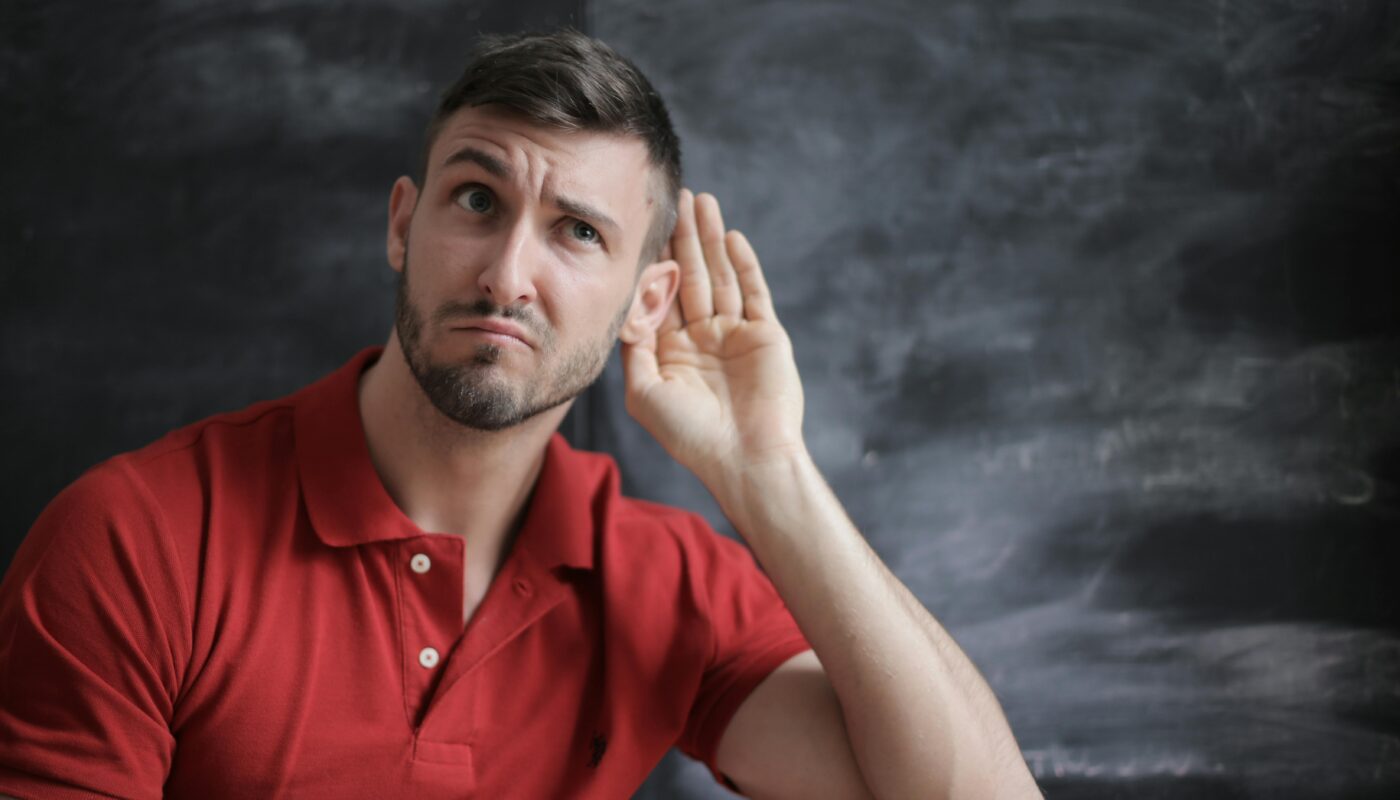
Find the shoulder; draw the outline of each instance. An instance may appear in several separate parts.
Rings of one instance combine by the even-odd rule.
[[[615,520],[619,534],[627,539],[630,546],[651,548],[660,547],[673,549],[685,559],[691,570],[729,565],[752,565],[753,559],[746,545],[717,531],[707,518],[698,512],[644,499],[623,497]]]
[[[599,533],[606,539],[621,537],[640,545],[650,538],[661,537],[675,544],[691,539],[703,531],[712,533],[702,517],[684,509],[626,495],[616,458],[608,453],[574,448],[560,434],[555,434],[548,446],[545,469],[536,492],[565,498],[570,514],[587,513]]]
[[[666,551],[680,560],[688,573],[702,575],[717,567],[752,564],[752,557],[744,544],[718,532],[704,516],[697,512],[644,499],[623,497],[614,520],[617,534],[632,552],[656,556]]]
[[[111,459],[140,479],[157,482],[198,471],[199,465],[217,461],[239,461],[251,455],[261,455],[270,450],[290,450],[293,438],[294,405],[290,397],[256,403],[237,411],[216,414],[174,430],[142,448],[117,456]],[[222,476],[206,475],[206,479]]]
[[[644,554],[656,555],[663,551],[672,551],[675,555],[689,560],[706,556],[714,551],[743,550],[743,546],[719,533],[702,514],[689,509],[623,494],[615,463],[609,455],[589,453],[597,458],[599,467],[611,471],[613,485],[608,490],[607,529],[610,536],[615,538],[633,555],[639,557]]]
[[[611,549],[615,562],[644,562],[652,573],[665,563],[692,567],[717,560],[753,561],[747,548],[741,543],[717,532],[705,516],[695,511],[625,494],[620,471],[614,457],[606,453],[575,449],[566,446],[561,449],[567,469],[576,480],[590,487],[587,493],[593,506],[592,513],[604,541],[600,543],[605,552]]]
[[[146,562],[155,557],[167,569],[175,572],[177,563],[196,560],[213,486],[250,472],[238,469],[235,462],[256,463],[267,453],[290,443],[290,405],[269,400],[238,411],[215,415],[172,431],[142,448],[115,455],[87,469],[52,499],[32,525],[15,556],[14,573],[50,558],[74,568],[122,570],[121,561]]]
[[[631,497],[612,491],[599,549],[609,593],[658,600],[657,609],[670,609],[670,613],[709,619],[718,598],[729,595],[738,585],[766,580],[746,544],[718,532],[705,516],[695,511],[642,498]],[[602,456],[607,466],[615,470],[610,457]]]

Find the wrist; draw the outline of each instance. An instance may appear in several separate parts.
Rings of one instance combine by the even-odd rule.
[[[804,443],[791,446],[768,449],[761,453],[738,456],[700,477],[717,501],[728,519],[747,537],[749,532],[766,528],[793,509],[807,507],[816,496],[829,494],[829,490]]]

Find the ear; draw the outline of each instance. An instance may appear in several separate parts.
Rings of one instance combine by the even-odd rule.
[[[393,185],[389,201],[389,215],[386,248],[388,262],[395,272],[402,271],[405,260],[408,237],[411,221],[418,197],[418,189],[411,179],[406,176],[400,176]]]
[[[619,331],[619,339],[630,345],[644,341],[653,335],[665,319],[677,294],[680,282],[680,271],[678,263],[672,259],[653,263],[644,268],[635,287],[631,305],[625,322]]]

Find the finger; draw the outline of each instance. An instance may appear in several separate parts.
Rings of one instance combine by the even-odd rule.
[[[736,230],[728,233],[725,238],[729,256],[736,272],[738,285],[742,295],[744,318],[752,320],[777,320],[770,292],[755,252],[745,236]]]
[[[702,248],[699,240],[695,214],[694,195],[688,190],[682,189],[678,202],[678,218],[672,241],[673,255],[681,267],[681,285],[680,289],[681,313],[686,323],[713,317],[713,297]]]
[[[743,303],[734,268],[731,264],[725,241],[725,228],[718,201],[713,195],[703,193],[696,196],[694,202],[699,237],[704,254],[713,293],[713,307],[716,315],[741,318],[743,314]]]

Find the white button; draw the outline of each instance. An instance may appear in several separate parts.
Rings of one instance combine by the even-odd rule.
[[[436,666],[439,660],[439,654],[437,650],[431,647],[425,647],[420,651],[419,658],[420,665],[425,668],[430,669]]]
[[[428,572],[431,567],[431,560],[426,554],[421,553],[413,555],[410,564],[411,569],[416,573],[421,574]]]

